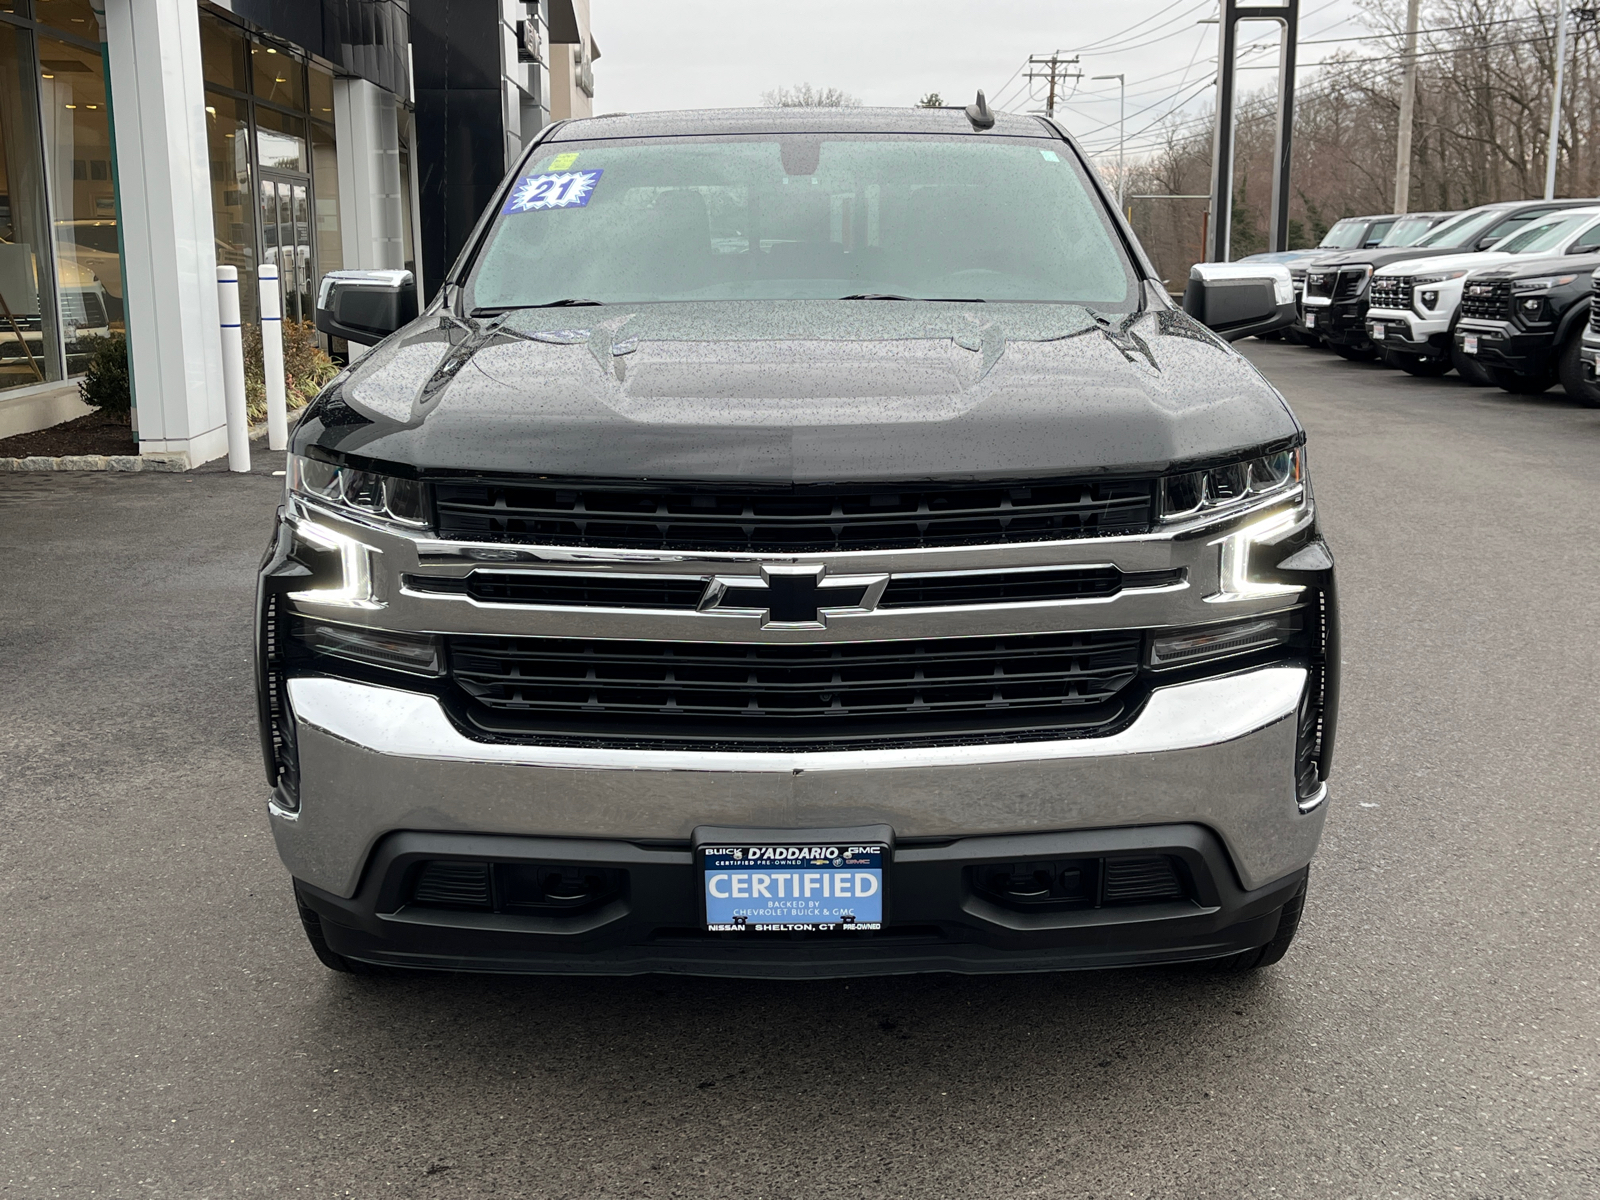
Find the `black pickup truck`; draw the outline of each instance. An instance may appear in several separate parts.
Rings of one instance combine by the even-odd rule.
[[[1333,558],[1319,532],[1301,427],[1276,389],[1224,339],[1283,328],[1295,315],[1289,272],[1279,264],[1201,265],[1178,309],[1079,148],[1052,120],[993,112],[971,109],[750,110],[614,116],[555,124],[527,148],[440,291],[419,313],[405,272],[329,275],[318,301],[323,330],[376,345],[324,390],[295,429],[283,506],[259,578],[258,684],[271,825],[311,944],[328,967],[599,973],[664,971],[791,977],[893,972],[1037,970],[1203,960],[1249,970],[1277,960],[1293,938],[1326,811],[1339,671]]]
[[[1591,278],[1600,263],[1600,253],[1518,260],[1474,273],[1467,279],[1454,338],[1459,353],[1477,358],[1497,385],[1516,394],[1537,394],[1560,382],[1569,396],[1591,407],[1600,406],[1600,387],[1583,377],[1582,340],[1592,314]]]

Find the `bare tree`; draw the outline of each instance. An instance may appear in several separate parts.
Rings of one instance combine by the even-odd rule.
[[[860,99],[838,88],[832,87],[816,88],[807,81],[792,88],[781,87],[761,93],[763,106],[774,107],[826,108],[859,107],[862,103]]]

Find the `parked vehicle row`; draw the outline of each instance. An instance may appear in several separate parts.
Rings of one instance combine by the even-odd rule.
[[[1324,344],[1344,357],[1361,362],[1375,360],[1417,376],[1441,376],[1452,370],[1473,386],[1497,386],[1518,394],[1537,394],[1560,382],[1569,395],[1587,405],[1600,406],[1591,351],[1585,359],[1585,329],[1592,327],[1594,274],[1600,266],[1600,199],[1494,203],[1455,214],[1416,214],[1417,222],[1429,222],[1411,244],[1401,244],[1409,218],[1363,217],[1340,221],[1368,230],[1387,220],[1390,232],[1377,242],[1337,254],[1301,251],[1301,261],[1281,255],[1254,256],[1302,270],[1304,283],[1296,287],[1301,319],[1288,336],[1303,344]]]

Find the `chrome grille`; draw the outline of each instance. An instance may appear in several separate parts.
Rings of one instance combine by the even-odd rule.
[[[1592,286],[1592,295],[1589,323],[1590,330],[1600,335],[1600,276],[1597,276]]]
[[[1408,310],[1411,306],[1415,279],[1411,276],[1374,276],[1371,286],[1370,305],[1374,308],[1403,311]]]
[[[1463,318],[1504,319],[1508,317],[1511,294],[1511,284],[1509,280],[1470,280],[1464,289],[1460,307],[1460,314]]]

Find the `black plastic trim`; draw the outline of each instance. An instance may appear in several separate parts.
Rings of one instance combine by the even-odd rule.
[[[300,900],[319,914],[330,948],[345,957],[375,964],[460,971],[599,974],[675,973],[776,978],[804,978],[942,971],[973,972],[1062,970],[1212,959],[1266,944],[1276,931],[1279,910],[1302,887],[1305,868],[1253,891],[1242,888],[1222,842],[1203,826],[1185,824],[1053,833],[963,838],[943,843],[894,845],[885,873],[889,916],[884,932],[841,939],[837,934],[769,936],[704,933],[691,843],[647,846],[629,842],[421,832],[395,832],[376,845],[355,895],[344,899],[296,880]],[[403,900],[410,864],[438,858],[593,865],[627,872],[626,897],[569,919],[417,908]],[[972,891],[969,869],[986,863],[1103,857],[1119,855],[1168,855],[1181,862],[1191,899],[1052,912],[1015,912]]]

